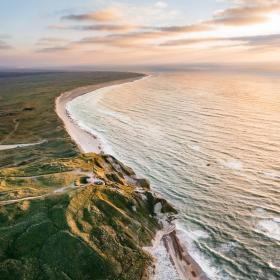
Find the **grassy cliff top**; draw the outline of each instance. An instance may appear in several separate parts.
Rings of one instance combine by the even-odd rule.
[[[2,169],[0,173],[1,182],[0,193],[0,271],[1,279],[130,279],[148,279],[148,269],[152,264],[152,258],[141,247],[150,245],[156,231],[160,227],[154,213],[154,205],[161,202],[165,210],[169,210],[168,205],[165,201],[154,196],[150,191],[146,181],[136,179],[132,170],[119,162],[113,157],[105,155],[88,154],[65,159],[52,160],[48,163],[43,162],[39,165],[29,164],[22,167]]]

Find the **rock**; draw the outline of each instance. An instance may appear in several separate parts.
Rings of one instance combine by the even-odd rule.
[[[84,176],[80,177],[80,184],[85,184],[89,183],[89,182],[91,178],[88,176]]]
[[[94,182],[95,185],[105,185],[104,181],[100,179],[95,179]]]
[[[106,174],[107,179],[116,183],[122,184],[123,182],[119,176],[117,174],[113,173],[108,173],[110,174]]]
[[[35,109],[32,107],[27,107],[23,108],[23,111],[33,111]]]
[[[74,182],[75,187],[76,186],[80,186],[80,180],[78,179],[77,178]]]
[[[149,191],[144,194],[146,195],[148,202],[150,211],[153,213],[154,213],[154,209],[155,205],[159,204],[160,202],[161,206],[161,212],[164,213],[171,213],[176,214],[178,213],[176,209],[163,198],[159,197],[152,193],[152,192]]]
[[[130,176],[135,176],[135,173],[132,168],[129,167],[125,165],[112,156],[110,155],[104,155],[103,157],[105,161],[111,165],[115,171],[124,173],[125,175]]]
[[[138,185],[143,188],[146,189],[150,189],[150,184],[148,180],[144,178],[139,178],[141,179],[136,179]]]
[[[129,167],[122,164],[121,165],[121,166],[123,170],[124,173],[129,176],[135,176],[135,173],[133,169]]]
[[[99,158],[95,158],[94,161],[95,165],[100,168],[103,168],[102,164]]]

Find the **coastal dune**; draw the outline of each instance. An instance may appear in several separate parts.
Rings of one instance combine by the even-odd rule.
[[[106,87],[124,83],[132,82],[140,78],[130,78],[111,82],[107,82],[96,85],[91,85],[78,88],[62,93],[56,100],[56,112],[64,124],[65,128],[82,153],[101,153],[103,152],[101,143],[97,137],[80,127],[71,117],[67,110],[67,103],[80,96],[94,91],[104,87]],[[171,262],[181,279],[186,280],[209,280],[207,276],[195,260],[190,255],[186,247],[182,245],[177,235],[175,226],[171,224],[167,230],[160,231],[154,241],[154,246],[160,242],[158,241],[163,241],[165,247],[168,253]],[[151,247],[147,250],[152,253]]]

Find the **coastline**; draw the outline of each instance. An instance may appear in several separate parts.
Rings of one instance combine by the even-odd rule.
[[[82,128],[73,120],[68,112],[66,107],[67,103],[78,97],[88,93],[92,92],[101,88],[117,85],[124,83],[129,83],[147,76],[142,76],[144,77],[131,78],[102,83],[94,85],[90,85],[81,87],[62,93],[56,98],[55,103],[55,111],[64,124],[65,129],[68,133],[73,141],[75,142],[79,149],[83,153],[88,153],[92,152],[97,153],[102,153],[102,146],[100,140],[94,135],[88,132]]]
[[[74,121],[68,112],[66,107],[67,103],[78,97],[102,88],[132,82],[147,77],[146,75],[142,77],[125,79],[111,82],[100,83],[100,84],[81,87],[62,93],[55,101],[55,111],[62,121],[66,130],[79,149],[83,153],[103,153],[101,142],[98,137],[85,130]],[[153,241],[153,246],[144,248],[152,254],[153,248],[158,245],[158,243],[162,241],[167,252],[171,263],[182,280],[210,280],[195,260],[190,256],[186,247],[182,245],[178,237],[175,226],[172,222],[168,222],[167,226],[163,227],[166,223],[162,217],[158,217],[159,223],[162,223],[163,229],[158,232]],[[150,278],[154,278],[152,274]]]

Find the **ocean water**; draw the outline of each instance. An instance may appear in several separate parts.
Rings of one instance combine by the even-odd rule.
[[[77,98],[68,104],[69,111],[74,119],[101,138],[104,151],[114,155],[125,163],[134,168],[138,174],[149,178],[153,189],[173,204],[179,211],[177,226],[181,240],[211,279],[255,279],[272,280],[280,278],[280,75],[270,75],[263,73],[240,73],[196,71],[175,73],[155,73],[141,80],[121,85],[104,88]],[[158,279],[178,279],[166,258],[157,271]],[[159,247],[157,254],[159,258],[164,258],[168,255]]]

